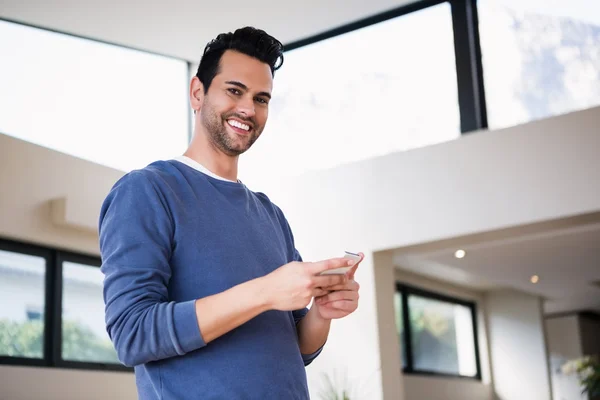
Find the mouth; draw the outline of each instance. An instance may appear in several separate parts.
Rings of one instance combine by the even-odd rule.
[[[240,121],[236,119],[231,118],[227,120],[226,121],[227,125],[235,132],[242,135],[247,135],[251,133],[253,129],[252,125]]]

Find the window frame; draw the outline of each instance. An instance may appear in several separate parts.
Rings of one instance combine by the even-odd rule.
[[[406,349],[406,367],[402,366],[402,373],[409,375],[420,375],[438,377],[481,381],[482,379],[478,334],[477,306],[475,302],[435,292],[420,288],[398,281],[396,283],[396,292],[401,296],[402,312],[400,316],[402,320],[404,335],[402,346]],[[430,370],[414,368],[412,341],[412,335],[410,321],[410,310],[408,301],[409,295],[415,295],[424,298],[462,306],[469,308],[471,314],[473,325],[473,332],[475,352],[476,372],[475,376],[466,376],[458,374],[444,373]]]
[[[54,300],[54,304],[55,308],[54,313],[56,320],[54,327],[54,364],[61,368],[102,370],[115,371],[129,371],[130,368],[120,364],[66,360],[62,358],[62,346],[63,342],[62,331],[62,321],[63,315],[62,311],[63,301],[63,262],[71,262],[85,265],[91,268],[101,268],[101,258],[89,256],[71,252],[61,251],[57,254],[55,269],[56,267],[56,272],[54,285],[56,296]]]
[[[0,250],[18,254],[40,257],[45,259],[44,284],[44,320],[43,343],[43,349],[42,358],[14,357],[15,356],[0,355],[0,365],[10,365],[31,366],[38,367],[49,366],[52,353],[52,344],[51,340],[52,330],[52,292],[51,283],[54,278],[52,268],[54,255],[47,249],[18,242],[5,240],[0,239]]]
[[[62,359],[62,285],[62,264],[64,260],[100,268],[101,259],[97,256],[17,241],[0,237],[0,250],[21,254],[41,257],[46,260],[45,272],[44,315],[43,357],[39,359],[7,356],[0,356],[0,365],[34,367],[44,367],[64,369],[123,372],[133,372],[133,368],[127,367],[121,364],[73,361]]]

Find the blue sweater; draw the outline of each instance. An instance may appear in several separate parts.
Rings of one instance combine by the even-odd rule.
[[[147,167],[127,174],[115,184],[102,206],[99,227],[107,330],[122,363],[134,367],[140,399],[309,399],[305,368],[318,354],[302,355],[299,350],[296,324],[306,315],[307,309],[291,312],[267,311],[208,344],[204,342],[196,319],[195,300],[224,291],[236,285],[264,275],[289,262],[302,259],[295,248],[291,230],[282,212],[264,194],[252,192],[243,184],[216,179],[175,160],[155,162]]]

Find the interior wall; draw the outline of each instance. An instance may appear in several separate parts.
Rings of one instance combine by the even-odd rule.
[[[52,369],[36,367],[27,367],[5,366],[0,365],[0,399],[13,400],[32,400],[36,399],[53,400],[75,400],[138,399],[134,376],[129,372],[107,372],[66,369]]]
[[[497,399],[502,400],[551,400],[550,373],[541,298],[511,290],[494,290],[486,293],[485,297],[491,361],[491,367],[494,385],[494,392]]]
[[[582,395],[578,380],[575,376],[570,376],[563,374],[561,368],[563,364],[569,360],[581,357],[583,353],[581,337],[581,328],[578,315],[573,314],[564,316],[545,318],[545,324],[547,336],[551,375],[551,379],[553,399],[558,400],[587,400],[587,396]]]
[[[344,250],[364,251],[370,259],[376,252],[457,237],[600,211],[600,171],[597,167],[597,152],[600,142],[596,127],[600,124],[600,107],[502,130],[474,133],[454,141],[350,164],[324,171],[306,174],[295,179],[269,182],[266,177],[244,177],[247,184],[267,193],[284,211],[294,231],[298,247],[307,261],[338,255]],[[351,348],[366,331],[389,329],[393,324],[388,312],[380,314],[375,305],[377,301],[362,302],[359,311],[343,322],[349,328],[338,334],[330,335],[330,344]],[[379,341],[394,335],[375,333],[367,335],[381,340],[361,344],[369,349],[363,354],[370,359],[368,365],[381,362],[378,355],[393,347],[391,342]],[[356,274],[359,281],[372,274],[372,263],[365,263]],[[379,296],[379,291],[363,284],[361,299]],[[541,377],[540,393],[549,393],[549,383]],[[371,372],[359,365],[354,365],[362,376],[368,376]],[[320,369],[314,368],[308,371],[311,376],[319,375]],[[381,369],[397,367],[381,363]]]
[[[364,251],[367,257],[357,272],[357,279],[362,285],[359,311],[344,320],[335,321],[323,358],[309,367],[309,379],[315,381],[340,358],[352,377],[361,382],[372,399],[392,399],[398,388],[382,377],[399,373],[394,364],[382,364],[381,354],[393,348],[393,324],[388,311],[379,313],[378,304],[390,296],[385,290],[380,300],[376,285],[373,256],[375,252],[448,238],[600,211],[600,171],[597,167],[597,150],[600,146],[597,128],[600,124],[600,107],[498,131],[474,133],[451,142],[394,154],[304,175],[292,180],[271,180],[267,177],[242,177],[249,187],[267,193],[284,211],[294,231],[298,248],[307,260],[341,255],[344,250]],[[97,237],[93,232],[96,228],[100,205],[109,189],[123,173],[8,137],[0,134],[0,236],[90,253],[97,253]],[[20,370],[21,382],[40,378],[38,374],[49,373],[47,395],[69,399],[71,395],[64,383],[77,379],[91,391],[101,391],[107,386],[123,389],[119,398],[129,398],[134,380],[116,380],[107,375],[102,379],[85,380],[71,371],[48,371],[28,372]],[[58,197],[66,197],[67,208],[75,207],[68,226],[57,226],[51,222],[49,201]],[[30,398],[31,387],[11,381],[7,390],[24,398]]]
[[[379,317],[377,321],[380,347],[382,386],[383,398],[405,400],[414,398],[406,391],[407,382],[401,371],[401,349],[397,333],[395,316],[394,297],[396,289],[396,272],[393,266],[393,255],[391,251],[374,253],[373,257],[374,263],[373,270],[376,277],[374,291],[376,295],[376,309]]]
[[[479,382],[471,380],[452,378],[445,378],[421,376],[405,376],[405,399],[410,400],[418,400],[422,399],[433,400],[484,400],[493,399],[492,389],[491,385],[484,385]]]
[[[17,139],[0,133],[0,237],[22,241],[96,255],[99,255],[97,228],[100,206],[112,186],[124,173],[119,171]],[[65,203],[65,211],[70,216],[70,224],[57,224],[53,222],[53,201],[63,199]]]

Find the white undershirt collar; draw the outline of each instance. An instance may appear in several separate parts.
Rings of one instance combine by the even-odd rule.
[[[217,175],[209,170],[204,166],[191,158],[184,155],[181,155],[174,158],[174,160],[178,161],[198,171],[217,179],[229,182],[238,183],[241,181],[233,181],[222,177]]]

